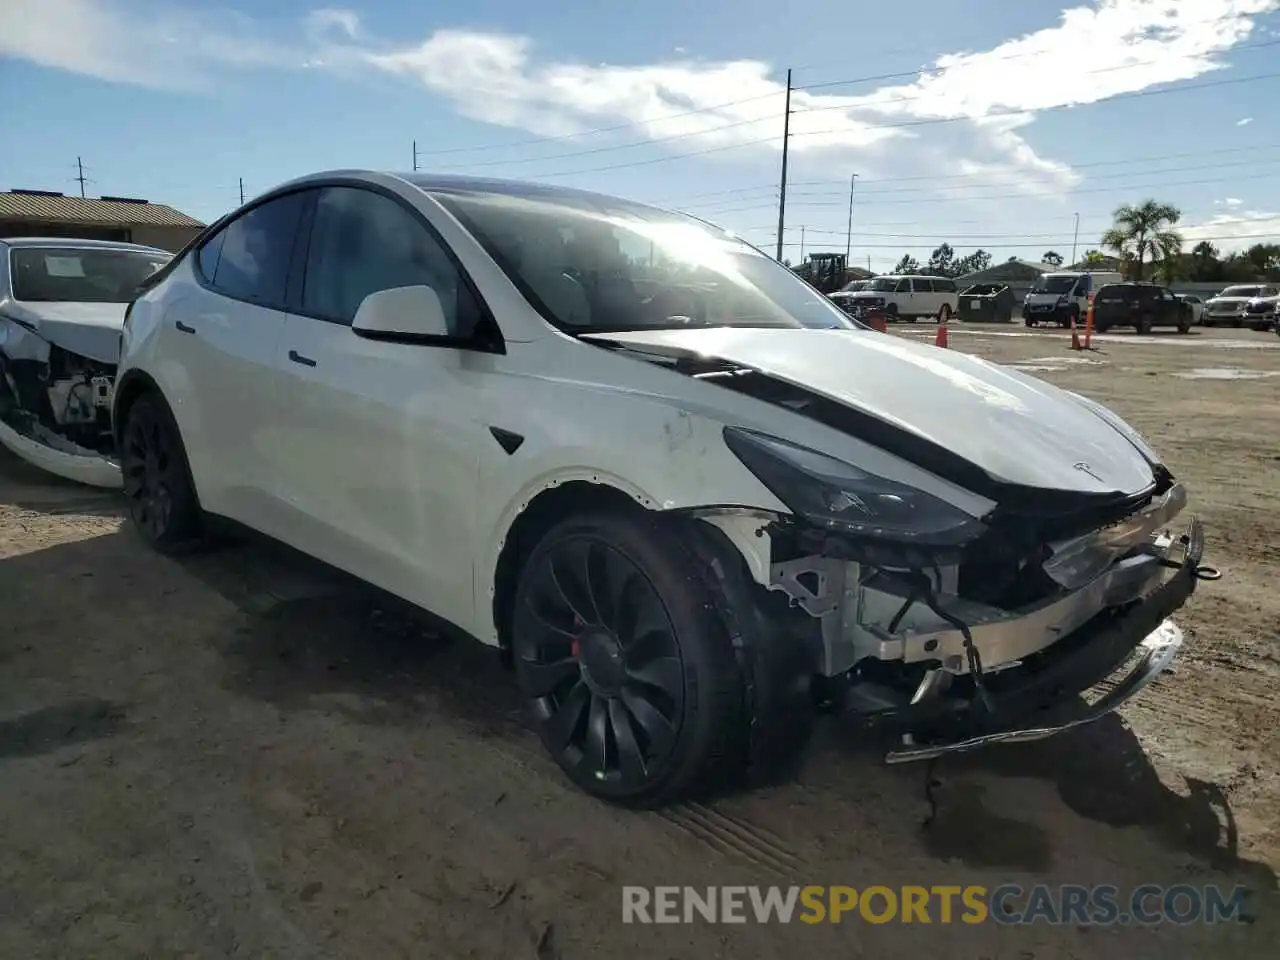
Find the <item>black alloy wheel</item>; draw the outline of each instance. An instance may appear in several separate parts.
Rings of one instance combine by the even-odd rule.
[[[562,766],[627,792],[643,787],[668,765],[676,744],[684,707],[684,668],[675,629],[656,588],[632,560],[609,544],[584,533],[558,540],[534,562],[520,608],[516,612],[516,635],[524,639],[516,659],[526,693],[546,744]]]
[[[123,433],[119,458],[124,490],[133,524],[147,542],[158,549],[172,548],[195,537],[198,532],[198,511],[179,434],[168,410],[151,395],[138,399],[129,410]]]

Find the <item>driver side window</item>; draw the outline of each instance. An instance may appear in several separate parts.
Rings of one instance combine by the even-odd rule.
[[[899,280],[894,290],[895,293],[909,293],[911,289],[909,280],[904,278]]]
[[[351,187],[325,187],[317,201],[302,298],[303,314],[350,326],[363,299],[373,292],[425,284],[439,295],[451,336],[472,336],[481,310],[449,254],[424,224],[398,202],[375,191]]]

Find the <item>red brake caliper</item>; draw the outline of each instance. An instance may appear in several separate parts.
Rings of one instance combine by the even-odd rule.
[[[579,658],[580,652],[579,637],[574,637],[571,642],[571,657],[575,659]],[[585,624],[576,614],[574,617],[574,630],[581,631]]]

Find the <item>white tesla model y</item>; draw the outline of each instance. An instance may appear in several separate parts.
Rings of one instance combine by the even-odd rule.
[[[1199,523],[1168,531],[1187,494],[1140,436],[1107,408],[1011,369],[869,330],[758,249],[700,220],[589,192],[502,181],[344,170],[292,180],[221,219],[155,276],[127,314],[112,418],[134,525],[160,550],[198,538],[206,516],[226,516],[398,595],[508,653],[546,749],[580,787],[613,801],[650,806],[784,769],[798,756],[820,707],[839,707],[903,733],[893,762],[1050,734],[1110,711],[1168,664],[1182,641],[1169,617],[1207,576]],[[1077,695],[1115,673],[1109,695],[1091,703]]]

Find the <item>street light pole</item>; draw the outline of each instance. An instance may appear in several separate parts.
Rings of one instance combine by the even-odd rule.
[[[1079,214],[1078,211],[1075,215],[1075,228],[1073,238],[1073,242],[1071,263],[1073,266],[1077,263],[1076,256],[1079,226]]]

